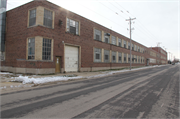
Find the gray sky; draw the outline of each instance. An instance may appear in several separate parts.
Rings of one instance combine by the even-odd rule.
[[[126,19],[133,18],[137,19],[132,21],[135,22],[132,26],[134,29],[132,35],[132,39],[148,47],[153,47],[157,46],[157,43],[160,42],[160,46],[164,49],[165,47],[167,52],[171,52],[175,57],[180,59],[180,4],[180,0],[47,0],[62,7],[68,10],[78,14],[84,17],[115,31],[129,38],[129,32],[127,29],[129,25]],[[13,8],[17,7],[33,0],[8,0],[7,9],[9,10]],[[169,60],[169,55],[168,58]]]

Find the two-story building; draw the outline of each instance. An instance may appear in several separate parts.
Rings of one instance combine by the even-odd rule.
[[[137,66],[154,65],[158,64],[157,61],[157,51],[149,48],[133,40],[131,47],[130,46],[130,39],[120,34],[94,22],[45,0],[40,1],[36,0],[28,3],[11,10],[7,11],[6,16],[6,29],[5,48],[4,57],[1,62],[1,71],[7,71],[17,73],[45,74],[64,72],[77,72],[102,70],[111,69],[116,69],[124,67],[129,67],[130,60],[132,62],[132,66]],[[166,54],[160,59],[167,59],[167,53]],[[130,59],[130,48],[132,51],[132,55]],[[166,64],[166,61],[161,63],[162,64]]]

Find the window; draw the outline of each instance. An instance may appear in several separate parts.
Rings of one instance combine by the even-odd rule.
[[[131,60],[130,59],[130,54],[128,54],[128,62],[129,64]]]
[[[0,61],[4,61],[5,59],[5,52],[0,52]]]
[[[106,43],[110,43],[110,35],[107,34],[109,33],[104,33],[104,42]]]
[[[42,60],[51,60],[51,39],[49,39],[43,38],[43,49]]]
[[[48,10],[44,9],[44,21],[43,25],[48,27],[52,28],[53,14],[53,12]]]
[[[126,63],[126,54],[124,54],[124,63]]]
[[[94,40],[102,41],[101,40],[101,35],[102,35],[101,31],[100,31],[96,29],[94,29]]]
[[[134,51],[137,51],[137,47],[138,46],[134,45],[135,48]]]
[[[132,49],[134,52],[134,44],[132,44]]]
[[[138,52],[140,52],[140,47],[138,45]]]
[[[104,62],[110,62],[109,58],[110,52],[109,50],[104,50]]]
[[[144,53],[144,48],[142,48],[142,53]]]
[[[137,63],[137,58],[134,54],[134,62]]]
[[[138,63],[140,63],[141,62],[140,57],[139,55]]]
[[[94,62],[101,62],[101,49],[95,48],[94,49]]]
[[[29,13],[29,26],[33,26],[36,25],[36,9],[32,9],[34,10],[30,10]]]
[[[118,53],[118,62],[121,63],[122,61],[122,53]]]
[[[128,42],[128,48],[130,51],[130,42]]]
[[[114,36],[110,37],[112,38],[111,41],[112,39],[112,44],[115,45],[116,45],[116,37]]]
[[[132,58],[132,63],[134,63],[134,55],[132,55],[131,60]]]
[[[68,18],[67,19],[67,26],[66,31],[76,35],[79,35],[79,22],[72,20]]]
[[[112,51],[112,62],[115,63],[116,63],[116,52]]]
[[[122,40],[118,38],[118,46],[121,47]]]
[[[142,56],[141,59],[141,63],[143,63],[142,60]]]
[[[34,60],[35,58],[35,38],[32,38],[28,39],[28,60]]]
[[[126,48],[126,41],[124,39],[124,48]]]

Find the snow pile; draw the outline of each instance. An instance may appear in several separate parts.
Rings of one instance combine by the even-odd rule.
[[[72,79],[76,79],[83,78],[81,76],[75,77],[65,77],[61,76],[51,77],[35,78],[30,77],[26,76],[21,76],[17,77],[14,77],[14,80],[11,81],[23,82],[21,83],[26,84],[30,83],[37,84],[41,84],[51,82],[62,81],[66,81]]]
[[[0,74],[12,74],[12,73],[0,72]]]

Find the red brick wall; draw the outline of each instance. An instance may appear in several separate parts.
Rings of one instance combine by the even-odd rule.
[[[128,63],[93,63],[93,47],[101,48],[114,51],[124,52],[129,54],[129,50],[108,44],[93,40],[93,27],[95,27],[106,32],[110,33],[115,36],[123,39],[129,42],[128,38],[106,28],[76,14],[70,12],[56,5],[46,1],[45,2],[39,1],[33,1],[31,2],[7,12],[7,23],[6,46],[6,61],[2,62],[2,65],[7,66],[17,67],[38,68],[55,68],[55,61],[51,62],[35,61],[26,61],[26,40],[28,37],[41,36],[48,37],[54,39],[54,60],[56,56],[62,56],[62,65],[64,62],[64,44],[62,44],[62,40],[63,42],[81,46],[81,67],[110,67],[111,65],[115,67],[124,66],[129,66]],[[27,28],[28,16],[28,10],[38,6],[42,6],[51,10],[55,11],[55,20],[54,29],[50,29],[42,26],[38,26],[30,28]],[[80,36],[75,35],[65,32],[66,22],[66,17],[68,17],[80,21]],[[136,55],[145,57],[145,58],[151,57],[149,54],[132,51],[132,55]],[[146,47],[134,41],[131,42],[145,49],[147,49]],[[63,26],[59,26],[59,19],[63,22]],[[144,64],[133,64],[134,67],[138,65],[142,66]],[[146,58],[145,60],[146,63]]]

